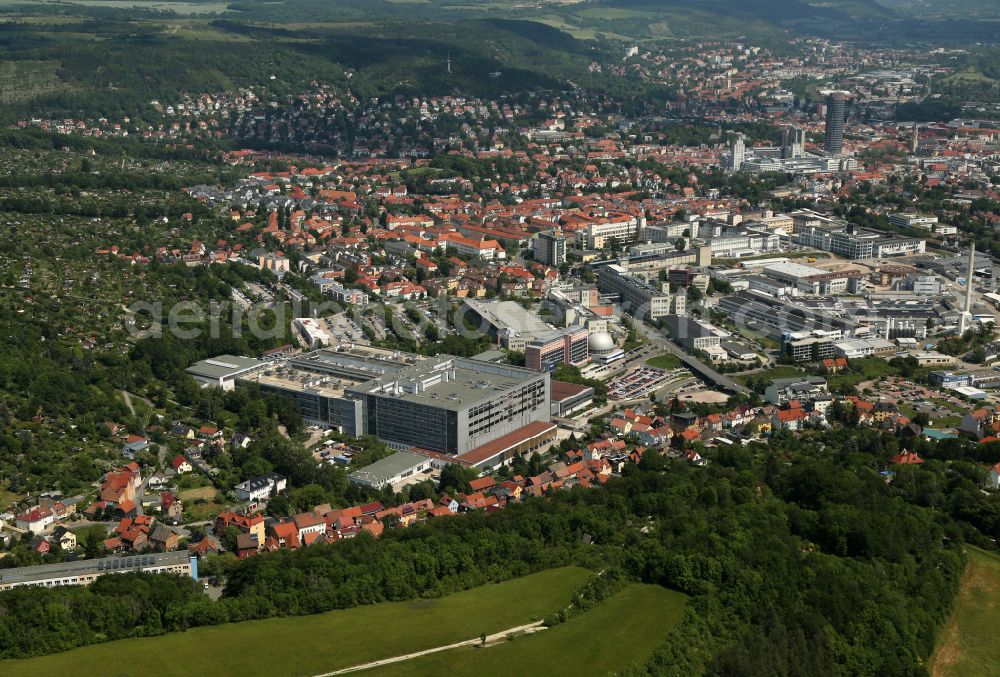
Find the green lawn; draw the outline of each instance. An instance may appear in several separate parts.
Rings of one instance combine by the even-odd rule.
[[[941,633],[929,666],[932,677],[986,677],[998,674],[998,662],[996,629],[1000,623],[1000,556],[974,548],[968,547],[968,563],[952,615]]]
[[[652,367],[668,370],[676,369],[682,366],[680,359],[671,353],[667,353],[648,359],[646,364]]]
[[[8,509],[22,499],[23,497],[3,487],[0,487],[0,510],[6,510]]]
[[[760,381],[762,378],[768,381],[775,379],[790,378],[798,377],[804,374],[803,369],[789,365],[780,365],[768,369],[748,374],[742,374],[730,376],[733,380],[744,385],[751,377],[756,381]]]
[[[633,584],[591,610],[551,629],[484,648],[463,647],[373,669],[359,674],[395,677],[422,677],[426,675],[495,675],[504,674],[559,675],[600,675],[621,671],[631,665],[646,661],[681,619],[686,601],[686,595],[657,586]]]
[[[187,677],[191,675],[283,677],[289,675],[314,675],[365,662],[477,637],[483,632],[491,633],[538,620],[567,605],[573,594],[591,575],[586,569],[567,567],[548,571],[494,585],[484,586],[438,599],[422,599],[358,607],[318,615],[264,620],[202,628],[164,636],[118,641],[32,659],[0,662],[0,673],[5,677],[34,677],[39,675],[88,676],[111,673],[118,677]],[[136,660],[121,660],[125,655],[140,657]]]
[[[827,377],[829,389],[833,390],[849,385],[856,385],[861,382],[875,380],[892,374],[894,370],[885,359],[875,357],[848,360],[853,372],[834,375]]]

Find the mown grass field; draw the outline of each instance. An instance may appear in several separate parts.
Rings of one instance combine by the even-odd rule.
[[[748,374],[739,374],[731,376],[733,380],[744,385],[751,377],[756,380],[764,379],[768,380],[799,377],[804,375],[804,371],[800,368],[788,365],[780,365],[768,369]]]
[[[666,353],[646,360],[646,364],[652,367],[668,370],[679,368],[681,365],[680,359],[676,356],[670,353]]]
[[[36,677],[43,674],[67,677],[112,674],[116,677],[188,677],[193,674],[223,677],[314,675],[365,662],[478,637],[481,632],[493,633],[540,619],[567,605],[573,594],[591,575],[586,569],[567,567],[543,572],[499,584],[484,586],[438,599],[422,599],[358,607],[318,615],[264,620],[202,628],[160,637],[132,639],[90,646],[39,658],[0,662],[0,675],[7,677]]]
[[[949,621],[941,633],[935,652],[931,659],[929,666],[932,677],[993,677],[1000,671],[1000,645],[997,638],[997,629],[1000,625],[1000,556],[974,548],[968,547],[968,565],[962,581],[955,608]]]
[[[686,595],[657,586],[634,584],[589,611],[553,628],[488,647],[463,647],[357,673],[390,677],[422,677],[426,675],[446,675],[459,676],[513,674],[556,676],[600,675],[621,671],[631,665],[645,662],[681,620],[686,600]]]

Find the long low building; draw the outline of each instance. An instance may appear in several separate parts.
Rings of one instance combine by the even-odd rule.
[[[427,450],[416,449],[412,450],[419,454],[426,454],[435,465],[442,465],[456,463],[484,472],[508,465],[517,457],[526,457],[537,451],[540,452],[556,441],[557,425],[543,421],[535,421],[521,428],[461,455],[435,453]]]
[[[894,343],[881,338],[876,337],[846,340],[834,343],[834,350],[836,355],[852,359],[874,356],[891,356],[900,350]]]
[[[0,591],[24,586],[50,587],[74,585],[89,585],[102,575],[137,572],[183,575],[198,579],[197,558],[184,551],[172,552],[110,557],[17,568],[0,569]]]

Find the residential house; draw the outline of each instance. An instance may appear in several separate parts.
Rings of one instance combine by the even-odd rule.
[[[143,437],[135,435],[128,435],[125,443],[122,448],[122,455],[131,460],[134,460],[137,454],[149,447],[149,441]]]
[[[154,548],[164,551],[172,551],[178,549],[179,540],[178,535],[164,524],[158,524],[149,537],[149,542]]]
[[[183,455],[178,455],[171,461],[171,465],[177,474],[185,474],[193,471],[193,466]]]
[[[1000,421],[1000,417],[995,410],[984,408],[980,408],[965,414],[959,426],[960,431],[975,437],[977,440],[997,432],[995,428]]]
[[[162,518],[166,521],[176,523],[180,522],[183,518],[183,503],[179,498],[170,492],[163,492],[160,494]]]
[[[26,512],[16,516],[15,521],[16,527],[34,534],[39,534],[43,532],[51,525],[55,522],[55,514],[51,509],[45,506],[38,506]]]
[[[57,526],[53,533],[53,541],[58,543],[61,549],[65,552],[76,550],[78,540],[75,534],[62,526]]]
[[[311,543],[315,538],[309,538],[310,534],[325,535],[327,526],[325,518],[310,512],[295,515],[291,520],[295,525],[298,537],[300,543],[307,544]]]
[[[248,533],[256,537],[258,543],[263,544],[265,540],[266,528],[264,516],[259,514],[251,515],[246,515],[230,512],[223,512],[218,515],[215,522],[214,529],[215,533],[221,536],[227,526],[233,526],[242,533]]]

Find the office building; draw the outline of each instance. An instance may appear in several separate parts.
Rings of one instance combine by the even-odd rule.
[[[7,590],[18,587],[52,587],[74,585],[89,585],[102,575],[138,572],[182,575],[197,579],[198,573],[197,558],[184,551],[176,551],[130,556],[122,556],[80,560],[43,565],[4,569],[0,569],[0,591]]]
[[[834,343],[835,354],[850,359],[855,359],[873,356],[882,357],[889,357],[898,352],[898,347],[893,343],[881,338],[875,337],[871,338],[861,338],[842,341]]]
[[[682,316],[673,315],[665,317],[666,329],[674,341],[688,350],[707,350],[720,347],[721,343],[721,337],[703,324]]]
[[[941,292],[941,282],[939,278],[932,274],[907,274],[904,279],[905,287],[915,294],[921,295],[938,296]]]
[[[826,127],[824,141],[824,151],[830,155],[840,155],[843,151],[843,141],[847,110],[847,92],[835,92],[828,93],[826,100]]]
[[[551,371],[560,364],[579,366],[586,364],[589,360],[588,340],[590,331],[580,325],[563,329],[554,330],[546,334],[537,336],[528,342],[524,350],[526,367],[538,371]]]
[[[967,373],[958,373],[942,370],[936,370],[928,373],[928,382],[933,386],[949,388],[967,386],[971,385],[970,380],[970,375]]]
[[[645,218],[622,214],[592,220],[587,226],[576,233],[576,238],[579,245],[591,249],[604,249],[614,242],[620,246],[641,239],[642,232],[645,226]]]
[[[746,146],[743,134],[738,134],[730,144],[730,152],[729,165],[728,169],[732,172],[737,172],[742,169],[746,156]]]
[[[534,241],[533,251],[535,260],[545,265],[557,267],[566,262],[566,238],[562,234],[555,231],[548,231],[538,233]]]
[[[842,338],[839,331],[814,330],[810,332],[787,332],[782,335],[781,348],[782,353],[796,362],[814,362],[836,356],[835,342]]]
[[[265,394],[274,394],[291,398],[296,403],[298,410],[308,424],[336,428],[349,435],[363,435],[363,404],[345,394],[347,388],[402,369],[419,361],[421,357],[383,349],[355,345],[350,347],[341,346],[336,350],[319,350],[268,365],[265,369],[238,380],[238,385],[255,387]]]
[[[610,323],[615,321],[610,314],[610,308],[601,304],[596,286],[583,288],[551,287],[543,302],[542,309],[553,314],[555,319],[555,323],[563,327],[571,327],[575,325],[582,325],[592,334],[596,332],[608,332]]]
[[[926,214],[912,213],[894,213],[889,215],[889,220],[891,224],[898,227],[915,228],[920,228],[926,230],[933,230],[935,225],[939,222],[938,217]]]
[[[793,238],[794,242],[801,245],[830,252],[845,258],[859,260],[897,256],[904,256],[925,253],[926,241],[915,237],[896,236],[883,232],[860,229],[852,223],[842,226],[824,224],[820,226],[810,226],[798,229]]]
[[[552,442],[556,428],[550,424],[549,373],[485,361],[441,355],[431,358],[360,346],[335,350],[320,350],[273,364],[237,384],[292,398],[307,423],[336,429],[351,436],[374,435],[397,450],[416,450],[442,462],[457,462],[480,469],[511,461],[513,454],[530,453]],[[577,359],[587,347],[587,331],[579,327],[574,331],[565,330],[571,359]],[[236,490],[242,500],[259,500],[271,491],[261,483],[254,482]]]
[[[621,308],[627,313],[644,319],[655,320],[671,313],[672,297],[661,289],[635,276],[629,274],[620,265],[607,265],[598,270],[598,287],[602,294],[618,295]]]

